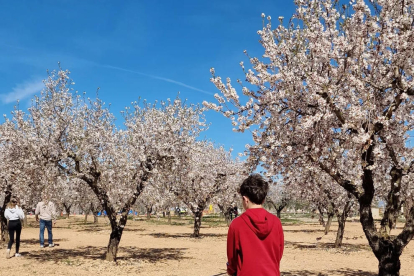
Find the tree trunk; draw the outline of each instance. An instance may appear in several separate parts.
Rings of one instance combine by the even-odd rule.
[[[400,262],[399,258],[404,248],[414,236],[414,208],[411,208],[408,220],[407,220],[403,230],[397,237],[391,237],[382,231],[377,231],[372,214],[371,206],[375,191],[372,173],[370,170],[364,170],[363,186],[364,192],[358,200],[360,207],[360,221],[367,239],[375,255],[379,262],[379,276],[399,276],[400,266]],[[403,171],[397,168],[392,168],[390,173],[392,178],[391,183],[392,189],[399,188]],[[387,199],[392,198],[396,200],[387,203],[387,208],[392,208],[391,213],[398,210],[399,198],[395,195]],[[370,154],[372,150],[367,150],[367,154]],[[368,161],[368,165],[372,164]]]
[[[1,241],[5,242],[6,244],[9,240],[9,237],[7,229],[7,220],[3,217],[2,216],[1,223]]]
[[[318,220],[320,224],[324,227],[326,226],[326,224],[324,220],[323,213],[323,212],[322,208],[318,207],[319,214],[319,218]]]
[[[409,213],[412,206],[413,208],[414,204],[413,200],[412,198],[408,198],[405,200],[404,207],[404,216],[406,219],[406,221],[409,217]]]
[[[106,252],[104,256],[105,260],[115,262],[117,257],[118,247],[122,236],[123,230],[126,226],[128,213],[130,206],[134,204],[139,193],[137,192],[130,198],[124,206],[121,211],[121,217],[117,221],[117,212],[115,208],[110,204],[110,200],[107,193],[98,186],[96,182],[90,181],[88,183],[97,196],[100,201],[102,205],[102,211],[106,211],[111,227],[111,232],[109,241]],[[93,210],[94,218],[96,213],[96,209]]]
[[[123,228],[116,226],[112,231],[110,237],[109,243],[108,244],[107,251],[105,256],[105,260],[109,261],[114,262],[116,261],[119,244],[122,236]]]
[[[385,208],[383,219],[381,221],[381,232],[386,235],[389,235],[391,230],[395,228],[397,219],[400,211],[402,202],[400,199],[401,181],[403,173],[402,174],[402,169],[395,167],[391,169],[390,174],[391,178],[392,186],[387,197],[387,204]]]
[[[382,231],[388,235],[390,234],[391,230],[396,228],[397,224],[398,215],[399,211],[397,210],[390,210],[390,208],[384,208],[386,209],[383,217],[381,221],[381,231]]]
[[[96,208],[91,202],[90,211],[92,212],[94,219],[94,224],[97,224],[98,222],[98,215],[99,211],[98,208]]]
[[[167,215],[168,213],[168,223],[171,224],[171,211],[168,211]]]
[[[194,212],[194,231],[192,236],[197,238],[201,235],[200,234],[201,223],[202,211],[198,211]]]
[[[277,216],[280,220],[281,216],[281,213],[283,209],[287,206],[287,201],[282,201],[282,203],[278,206],[277,211]]]
[[[367,149],[362,152],[361,158],[366,164],[363,169],[362,182],[362,191],[357,186],[347,179],[343,179],[340,173],[331,175],[336,181],[350,193],[351,193],[358,199],[360,220],[364,233],[374,254],[379,262],[379,276],[399,276],[400,264],[399,258],[405,247],[414,237],[414,208],[411,208],[408,218],[405,223],[403,231],[397,236],[390,236],[382,230],[378,231],[373,218],[371,207],[375,192],[375,188],[373,174],[371,167],[374,163],[373,156],[374,142],[369,144]],[[401,204],[400,195],[399,191],[401,187],[401,179],[403,175],[403,170],[396,165],[390,170],[391,181],[390,186],[391,190],[387,199],[386,212],[391,213],[399,211]],[[321,168],[328,173],[330,173],[329,169],[320,163]],[[375,125],[381,130],[383,125]],[[375,140],[372,133],[371,141]],[[391,147],[390,156],[393,152]]]
[[[277,216],[280,220],[281,216],[281,211],[287,206],[288,202],[287,200],[282,200],[282,203],[280,204],[279,205],[270,200],[267,201],[273,206],[273,208],[276,210]],[[296,215],[296,210],[295,213]]]
[[[382,254],[379,260],[379,272],[378,276],[398,276],[400,275],[399,271],[400,271],[401,264],[399,259],[401,255],[393,254],[396,250],[394,248],[389,251],[387,250],[390,248],[384,247],[382,251]]]
[[[330,229],[331,224],[334,216],[334,213],[330,213],[332,212],[328,213],[328,218],[327,222],[325,226],[325,235],[327,235]]]
[[[121,216],[118,222],[117,217],[117,211],[112,205],[109,197],[107,191],[102,188],[98,183],[100,179],[101,173],[97,171],[92,172],[93,180],[84,174],[80,179],[84,180],[94,192],[101,204],[102,210],[106,210],[111,226],[111,230],[112,230],[109,241],[106,254],[105,255],[105,259],[109,261],[116,261],[117,254],[118,248],[122,235],[123,229],[125,228],[127,221],[128,212],[135,203],[143,188],[144,188],[144,184],[148,181],[152,167],[152,162],[148,161],[150,163],[145,165],[148,171],[145,171],[143,176],[141,176],[137,185],[136,190],[128,199],[124,205],[121,210]],[[75,167],[77,172],[80,172],[80,167],[78,162]]]
[[[346,221],[347,218],[350,210],[353,204],[354,203],[350,200],[348,200],[345,205],[344,209],[341,215],[337,216],[338,222],[338,229],[335,243],[334,247],[337,248],[341,247],[343,238]],[[349,193],[349,198],[351,198],[351,196]]]
[[[87,223],[88,216],[92,210],[93,209],[92,202],[89,207],[85,208],[87,210],[82,209],[82,212],[84,212],[85,218],[84,217],[84,222]]]
[[[24,227],[28,227],[28,222],[27,213],[28,212],[24,211],[24,216],[25,214],[23,221],[23,225]]]
[[[4,216],[5,209],[7,208],[7,204],[10,202],[11,198],[11,192],[12,188],[11,184],[7,184],[5,191],[5,196],[1,210],[0,215],[0,225],[1,231],[0,235],[1,240],[0,241],[6,242],[6,244],[9,240],[9,237],[7,227],[7,220]]]
[[[70,210],[72,205],[69,205],[63,204],[66,214],[66,218],[69,219],[70,214]]]
[[[112,208],[107,211],[111,226],[111,230],[112,230],[109,241],[106,254],[105,255],[105,260],[110,261],[116,262],[117,254],[123,231],[126,225],[127,221],[128,214],[129,208],[129,204],[125,204],[128,206],[124,206],[121,212],[121,216],[118,222],[117,217],[115,209]]]
[[[232,219],[231,221],[230,211],[231,213],[231,208],[226,208],[228,209],[224,211],[224,216],[227,226],[230,226]]]
[[[152,207],[146,207],[147,215],[147,216],[148,221],[151,217]]]
[[[387,207],[383,217],[381,221],[381,231],[386,234],[389,235],[392,229],[395,229],[397,219],[392,212],[386,212],[389,210]]]

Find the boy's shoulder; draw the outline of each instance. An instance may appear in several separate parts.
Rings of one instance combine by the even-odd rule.
[[[229,228],[236,229],[242,226],[242,224],[245,224],[242,217],[245,214],[243,214],[239,216],[238,217],[233,219],[230,224]]]
[[[248,227],[248,226],[245,221],[245,219],[248,220],[248,216],[247,216],[246,212],[243,212],[242,214],[237,217],[233,219],[230,225],[230,228],[234,229],[238,229],[246,227]]]
[[[241,215],[234,219],[233,220],[230,224],[230,227],[234,229],[247,226],[248,228],[248,226],[244,220],[245,216],[246,218],[247,216],[245,212],[241,214]],[[275,215],[271,213],[266,210],[266,215],[269,219],[270,217],[272,222],[273,223],[278,227],[282,227],[281,220]]]

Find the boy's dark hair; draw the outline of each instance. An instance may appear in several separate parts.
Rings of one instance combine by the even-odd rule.
[[[242,196],[246,196],[252,202],[256,204],[261,205],[264,201],[267,195],[269,189],[269,185],[268,184],[260,174],[252,174],[244,180],[239,189],[239,191]]]

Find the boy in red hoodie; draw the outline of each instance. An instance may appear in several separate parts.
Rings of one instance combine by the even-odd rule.
[[[280,221],[275,215],[271,214],[261,207],[266,197],[269,187],[268,183],[258,174],[253,174],[243,181],[240,187],[240,192],[243,202],[243,206],[246,211],[239,217],[233,220],[228,230],[227,245],[227,255],[228,259],[227,268],[228,275],[247,276],[280,276],[280,261],[282,257],[284,248],[284,239],[282,226]]]

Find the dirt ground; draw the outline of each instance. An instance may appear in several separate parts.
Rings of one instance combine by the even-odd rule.
[[[191,238],[192,228],[190,218],[173,220],[173,225],[167,225],[165,220],[159,219],[133,221],[129,220],[121,240],[118,265],[104,261],[101,257],[105,250],[109,238],[110,228],[102,217],[97,225],[92,224],[92,218],[85,224],[82,216],[71,216],[71,219],[59,219],[53,233],[56,247],[40,249],[38,238],[39,232],[33,217],[29,217],[29,227],[23,229],[21,240],[21,258],[5,259],[5,247],[1,244],[0,275],[117,275],[159,275],[163,276],[184,275],[216,276],[225,275],[227,227],[217,218],[204,223],[201,230],[202,238],[198,239]],[[368,245],[358,222],[347,222],[343,249],[332,248],[335,236],[335,224],[333,224],[331,233],[318,240],[323,234],[323,228],[313,220],[308,220],[298,225],[298,220],[288,220],[284,221],[285,241],[285,250],[281,265],[282,276],[323,276],[327,275],[364,276],[375,276],[377,269],[377,262]],[[405,249],[401,258],[401,276],[414,276],[414,242]]]

